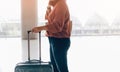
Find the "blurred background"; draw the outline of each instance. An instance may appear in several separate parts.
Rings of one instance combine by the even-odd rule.
[[[68,64],[70,72],[120,72],[120,44],[119,46],[120,40],[120,4],[119,0],[70,0],[66,0],[70,11],[71,19],[73,27],[72,30],[71,42],[71,46],[68,53]],[[31,27],[35,26],[44,25],[46,21],[45,22],[44,17],[48,1],[49,0],[0,0],[0,72],[13,72],[16,64],[19,62],[27,60],[27,40],[23,39],[25,35],[26,31],[26,29],[30,29],[29,26]],[[42,60],[47,61],[49,61],[49,43],[48,45],[47,36],[46,38],[43,31],[42,34]],[[37,58],[38,57],[36,52],[38,45],[38,40],[36,39],[31,41],[33,51],[31,54],[33,58]]]

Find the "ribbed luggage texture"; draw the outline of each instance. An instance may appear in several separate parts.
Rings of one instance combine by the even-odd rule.
[[[15,68],[15,72],[53,72],[53,68],[51,64],[49,63],[19,63]]]

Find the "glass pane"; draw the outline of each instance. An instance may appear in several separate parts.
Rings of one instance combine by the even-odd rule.
[[[120,34],[120,7],[119,9],[120,4],[119,0],[78,0],[80,1],[76,0],[67,0],[69,7],[71,15],[71,18],[73,22],[73,34],[76,35],[113,35],[118,34],[116,35]]]
[[[21,20],[21,0],[0,0],[0,37],[7,37],[20,36],[21,32],[20,34],[20,28],[21,30],[20,26]]]

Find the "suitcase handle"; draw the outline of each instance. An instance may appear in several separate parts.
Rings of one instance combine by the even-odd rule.
[[[29,30],[28,31],[28,60],[30,63],[31,58],[30,60],[30,33],[33,31]],[[41,63],[41,32],[39,32],[39,60]]]

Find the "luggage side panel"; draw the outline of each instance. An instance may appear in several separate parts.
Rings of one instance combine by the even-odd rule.
[[[16,66],[15,71],[16,72],[53,72],[53,67],[50,65],[22,65],[20,66]]]

